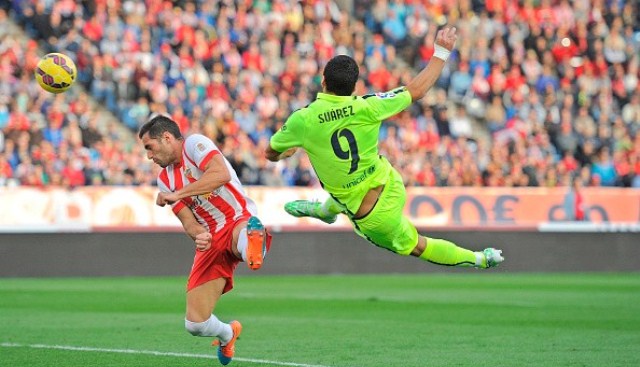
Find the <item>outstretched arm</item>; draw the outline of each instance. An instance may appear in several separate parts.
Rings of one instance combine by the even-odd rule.
[[[412,101],[416,101],[424,97],[427,92],[435,83],[439,77],[443,69],[445,63],[450,53],[454,48],[457,36],[455,27],[447,27],[437,32],[435,43],[435,52],[428,64],[406,87],[412,97]]]

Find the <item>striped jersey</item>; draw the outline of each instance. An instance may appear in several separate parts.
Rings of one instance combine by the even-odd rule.
[[[172,205],[172,210],[176,214],[186,206],[192,211],[197,221],[211,233],[215,233],[244,216],[257,215],[257,208],[255,204],[245,193],[235,171],[224,156],[223,159],[231,177],[229,182],[210,193],[184,198]],[[221,153],[213,141],[201,134],[195,134],[186,138],[183,144],[181,163],[173,164],[163,168],[158,177],[158,186],[161,192],[174,192],[202,177],[205,167],[214,156]]]

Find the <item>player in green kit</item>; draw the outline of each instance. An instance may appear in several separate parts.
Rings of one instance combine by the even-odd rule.
[[[446,28],[437,32],[435,51],[428,65],[405,87],[400,87],[389,92],[358,96],[352,96],[359,74],[359,68],[353,59],[344,55],[336,56],[327,63],[323,72],[322,91],[310,105],[294,112],[282,127],[271,139],[266,155],[269,160],[274,161],[290,157],[300,146],[306,151],[324,189],[331,195],[324,203],[302,200],[286,203],[285,210],[295,217],[313,217],[332,224],[340,212],[348,216],[358,234],[372,243],[401,255],[412,255],[433,263],[442,265],[487,268],[496,266],[504,260],[501,250],[488,248],[481,252],[474,252],[460,247],[450,241],[419,236],[415,227],[403,213],[406,196],[406,192],[401,176],[386,159],[378,154],[378,139],[381,122],[404,110],[413,102],[422,98],[437,80],[457,38],[456,28]]]

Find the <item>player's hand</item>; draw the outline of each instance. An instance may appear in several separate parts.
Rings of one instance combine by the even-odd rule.
[[[206,251],[210,249],[211,245],[212,236],[211,233],[207,232],[202,232],[204,233],[197,234],[195,239],[196,249],[198,251]]]
[[[163,207],[168,204],[172,204],[178,201],[179,199],[176,193],[171,193],[161,192],[157,194],[156,203],[159,206]]]
[[[437,32],[435,43],[445,48],[450,51],[452,51],[455,45],[457,38],[457,31],[455,27],[445,27]]]

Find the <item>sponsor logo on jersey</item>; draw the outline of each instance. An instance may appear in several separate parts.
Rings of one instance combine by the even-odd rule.
[[[377,166],[373,165],[369,167],[360,175],[360,176],[350,182],[341,186],[345,189],[346,189],[354,187],[358,185],[367,179],[367,177],[371,175],[375,172]]]
[[[203,205],[205,202],[209,201],[210,198],[217,195],[216,190],[219,194],[220,189],[216,189],[214,192],[207,193],[199,195],[193,196],[191,197],[192,201],[190,205],[188,206],[193,210],[194,210],[199,206]]]

